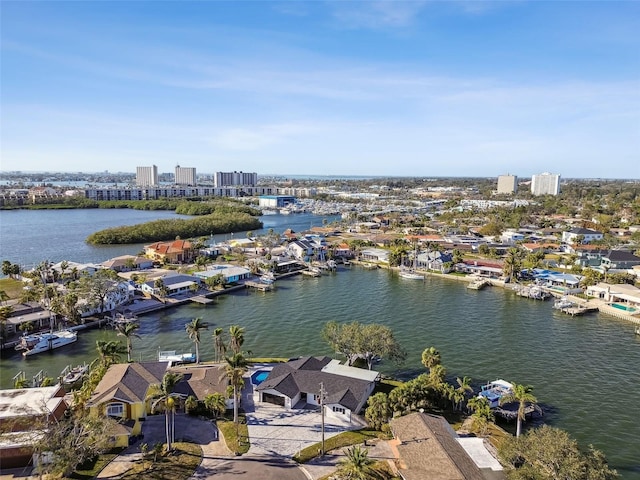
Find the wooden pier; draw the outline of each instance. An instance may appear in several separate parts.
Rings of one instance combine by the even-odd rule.
[[[202,295],[191,297],[190,296],[190,300],[193,302],[205,305],[209,305],[210,304],[215,303],[215,300]]]
[[[269,291],[273,289],[273,283],[267,284],[267,283],[251,281],[247,281],[243,283],[245,284],[247,288],[254,288],[261,291]]]
[[[490,281],[487,279],[477,279],[467,284],[467,289],[479,290],[490,284]]]

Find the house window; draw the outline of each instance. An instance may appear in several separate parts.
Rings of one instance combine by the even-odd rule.
[[[124,404],[122,403],[112,403],[107,406],[107,412],[106,412],[108,416],[123,417],[124,411]]]
[[[346,411],[345,408],[337,406],[333,406],[332,408],[333,412],[339,413],[344,415]]]

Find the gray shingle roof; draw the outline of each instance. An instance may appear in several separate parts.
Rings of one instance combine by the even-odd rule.
[[[396,447],[399,455],[402,477],[407,480],[441,479],[454,480],[484,480],[483,474],[459,443],[454,438],[454,432],[443,417],[421,413],[413,413],[405,416],[394,418],[391,422],[391,428],[398,443]]]
[[[276,365],[265,380],[256,389],[262,391],[272,389],[290,398],[302,392],[319,394],[321,382],[323,383],[326,394],[324,403],[331,404],[339,404],[353,411],[357,408],[371,384],[369,381],[324,372],[320,370],[332,360],[328,357],[304,357],[285,363]]]

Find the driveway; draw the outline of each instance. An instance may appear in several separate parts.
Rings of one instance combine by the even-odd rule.
[[[212,422],[183,414],[176,414],[175,426],[176,430],[175,434],[176,440],[186,440],[200,445],[203,452],[203,460],[191,478],[195,480],[209,478],[217,465],[231,458],[232,454],[227,448],[224,441],[220,440],[217,428]],[[96,478],[101,479],[117,479],[126,472],[141,459],[140,443],[147,443],[150,447],[157,443],[164,443],[166,439],[165,434],[165,415],[155,415],[147,417],[143,425],[143,431],[144,439],[129,447],[105,467]]]
[[[251,446],[249,452],[251,456],[275,455],[290,458],[306,447],[322,441],[322,421],[319,409],[305,408],[299,408],[288,410],[282,407],[266,403],[254,404],[253,399],[253,389],[250,382],[246,381],[244,390],[243,405],[246,415]],[[348,430],[358,429],[364,427],[358,422],[341,421],[333,416],[325,416],[325,440],[331,437]]]

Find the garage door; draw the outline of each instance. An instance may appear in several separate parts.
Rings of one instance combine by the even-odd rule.
[[[276,405],[283,406],[285,405],[285,397],[272,394],[268,393],[264,392],[266,393],[263,393],[262,398],[263,402],[271,403]]]

